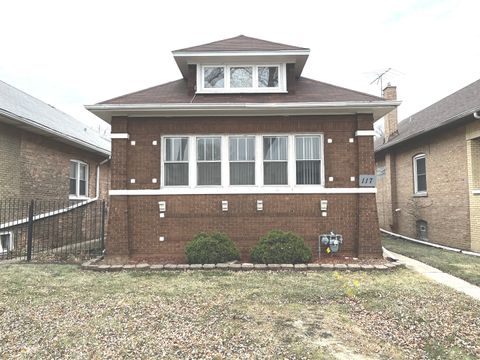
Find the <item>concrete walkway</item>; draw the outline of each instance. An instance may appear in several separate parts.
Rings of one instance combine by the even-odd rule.
[[[390,251],[384,248],[384,254],[388,257],[393,258],[405,263],[406,267],[415,271],[437,282],[450,287],[456,290],[472,297],[475,299],[480,301],[480,288],[461,279],[443,272],[438,269],[421,262],[399,254]]]

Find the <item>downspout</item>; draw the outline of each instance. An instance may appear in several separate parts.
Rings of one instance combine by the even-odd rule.
[[[97,166],[96,171],[96,195],[94,200],[98,200],[99,196],[100,186],[100,166],[104,164],[110,160],[111,158],[111,156],[109,156],[109,157],[100,162]]]
[[[478,111],[477,111],[473,113],[474,118],[476,119],[480,119],[480,115]]]

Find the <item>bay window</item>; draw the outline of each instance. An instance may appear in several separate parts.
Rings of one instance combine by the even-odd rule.
[[[165,186],[184,186],[188,185],[188,137],[170,137],[165,139],[164,182]]]
[[[267,136],[263,138],[264,170],[264,185],[288,185],[288,177],[287,138],[286,136]]]
[[[241,137],[229,137],[229,156],[230,178],[230,185],[255,185],[255,136],[243,136]]]
[[[197,140],[197,185],[221,185],[221,139],[218,137],[199,137]]]
[[[82,161],[74,160],[70,160],[69,177],[69,193],[70,197],[87,197],[88,187],[88,165]]]
[[[296,136],[295,140],[296,158],[296,184],[321,184],[321,159],[320,146],[321,140],[320,136]]]

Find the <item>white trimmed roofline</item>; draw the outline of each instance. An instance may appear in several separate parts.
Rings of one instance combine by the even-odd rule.
[[[13,122],[18,122],[26,125],[35,129],[41,133],[50,135],[58,139],[63,142],[71,145],[77,147],[89,150],[102,155],[109,156],[111,155],[111,152],[102,148],[93,145],[89,143],[74,137],[70,136],[51,128],[45,126],[34,121],[17,115],[3,109],[0,109],[0,116],[4,116],[4,117],[9,119]]]
[[[173,57],[213,57],[236,56],[269,56],[273,55],[280,56],[308,56],[311,52],[308,50],[279,50],[275,51],[196,51],[198,52],[190,51],[172,51]]]
[[[364,113],[372,113],[375,121],[379,119],[401,104],[401,101],[358,101],[336,102],[300,102],[278,103],[176,103],[168,104],[164,103],[138,104],[106,104],[86,105],[85,108],[109,123],[112,116],[149,117],[156,116],[160,117],[191,116],[264,116],[287,115],[342,115]]]

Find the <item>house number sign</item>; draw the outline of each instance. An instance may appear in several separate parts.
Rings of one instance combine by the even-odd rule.
[[[376,185],[376,176],[374,175],[360,175],[359,178],[359,186],[362,187],[375,187]]]

